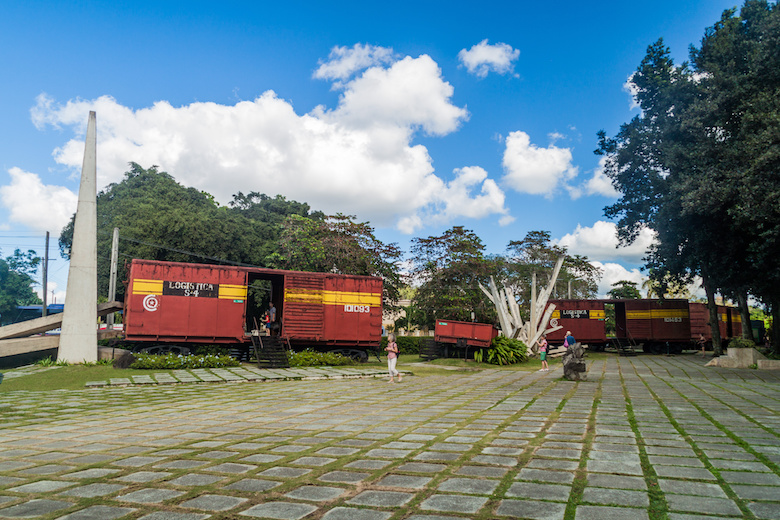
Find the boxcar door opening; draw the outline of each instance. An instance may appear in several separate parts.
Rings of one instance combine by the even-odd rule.
[[[247,304],[246,309],[246,331],[258,329],[264,334],[277,335],[280,331],[283,322],[284,304],[284,276],[280,274],[273,274],[266,272],[257,272],[249,271],[248,276]],[[269,312],[271,302],[274,306],[274,322],[269,322]]]

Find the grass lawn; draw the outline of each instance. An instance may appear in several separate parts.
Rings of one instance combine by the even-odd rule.
[[[148,375],[153,373],[170,372],[169,370],[116,369],[110,366],[101,365],[93,366],[72,365],[53,368],[36,370],[25,376],[13,378],[4,378],[0,375],[0,393],[15,391],[43,391],[84,389],[87,382],[92,381],[108,380],[112,378],[125,378],[138,375]],[[418,355],[401,354],[397,366],[399,370],[412,372],[416,376],[424,377],[438,375],[457,376],[460,370],[472,370],[495,369],[519,371],[533,371],[541,369],[541,362],[537,359],[531,359],[524,363],[514,365],[500,366],[468,360],[451,358],[439,359],[428,362],[422,360]],[[387,366],[386,358],[382,357],[381,362],[372,356],[369,361],[361,366],[383,368]],[[603,359],[611,354],[597,353],[588,353],[586,359],[593,360]],[[551,369],[560,364],[560,358],[548,361]]]

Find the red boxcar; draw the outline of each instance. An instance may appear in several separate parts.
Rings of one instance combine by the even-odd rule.
[[[705,303],[690,302],[691,324],[691,341],[698,342],[700,334],[703,334],[707,343],[711,345],[712,336],[709,321],[709,311]],[[725,306],[717,306],[718,321],[720,334],[723,339],[735,337],[740,337],[742,333],[742,327],[741,316],[737,308]]]
[[[382,279],[375,277],[289,271],[255,268],[132,260],[125,298],[125,340],[165,343],[222,344],[240,344],[249,342],[246,332],[262,322],[261,315],[267,309],[258,307],[259,302],[273,302],[276,310],[280,336],[295,346],[367,347],[378,348],[381,338],[382,296]]]
[[[559,326],[563,328],[547,334],[547,339],[550,344],[558,346],[563,344],[565,333],[570,330],[578,342],[590,345],[599,345],[607,343],[605,324],[605,300],[550,300],[556,307],[551,316],[549,327],[553,328]]]
[[[549,327],[562,326],[560,330],[550,333],[547,340],[554,344],[562,343],[565,332],[571,330],[576,340],[589,345],[597,350],[612,343],[624,346],[642,344],[645,351],[656,352],[678,352],[685,348],[692,348],[702,332],[710,342],[709,315],[705,304],[691,303],[682,299],[653,299],[621,300],[606,299],[602,300],[549,300],[557,307],[550,317]],[[741,321],[736,308],[719,306],[718,311],[720,331],[723,338],[729,338],[741,334]],[[615,330],[607,337],[606,321],[613,322]]]
[[[451,320],[437,320],[435,327],[435,341],[438,343],[457,344],[459,339],[465,340],[467,346],[474,347],[490,347],[492,340],[498,335],[498,331],[493,325],[480,323],[455,321]]]

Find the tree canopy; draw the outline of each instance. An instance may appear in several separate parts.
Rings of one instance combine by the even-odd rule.
[[[614,288],[607,292],[607,296],[612,299],[641,299],[641,294],[637,287],[637,283],[625,280],[621,280],[610,285]]]
[[[16,307],[20,305],[34,305],[43,303],[32,288],[36,283],[33,277],[37,270],[41,260],[32,249],[26,252],[16,249],[14,255],[4,258],[0,258],[0,320],[4,323],[13,317]]]
[[[483,243],[477,235],[461,226],[454,226],[439,236],[430,236],[426,238],[413,238],[411,247],[412,265],[410,275],[413,282],[419,285],[414,298],[417,319],[423,318],[417,325],[432,328],[437,318],[464,321],[471,321],[472,311],[476,321],[486,323],[496,323],[495,310],[479,289],[479,282],[486,284],[491,274],[496,274],[497,262],[485,256]]]
[[[632,78],[641,113],[624,125],[613,139],[600,132],[598,153],[607,156],[605,172],[623,197],[605,209],[606,216],[618,219],[619,238],[631,243],[643,226],[651,227],[657,234],[657,242],[646,259],[652,275],[661,283],[670,276],[683,281],[698,275],[704,280],[713,316],[715,291],[746,301],[747,292],[766,302],[780,318],[780,271],[777,260],[780,249],[780,38],[780,5],[762,0],[747,0],[737,16],[736,10],[726,10],[719,21],[706,30],[699,48],[690,48],[690,63],[675,65],[662,39],[652,44]],[[718,353],[720,348],[717,331],[713,327],[713,340]],[[780,352],[780,335],[772,340],[776,350]]]
[[[395,243],[385,244],[374,235],[374,228],[366,222],[355,222],[355,216],[347,216],[340,214],[318,218],[309,218],[296,214],[291,214],[283,221],[277,251],[268,257],[272,267],[292,270],[326,272],[357,275],[378,276],[384,279],[384,299],[386,304],[392,305],[399,299],[401,280],[398,263],[402,252]]]
[[[309,216],[309,206],[277,196],[273,198],[253,192],[246,195],[239,192],[227,208],[219,206],[210,194],[180,185],[173,177],[154,166],[146,169],[135,163],[131,163],[122,182],[111,184],[97,195],[97,221],[98,287],[99,295],[107,295],[110,266],[110,257],[113,228],[120,228],[120,253],[119,280],[125,277],[122,259],[142,258],[151,260],[208,263],[237,263],[264,267],[269,266],[269,257],[275,252],[282,228],[281,223],[290,215]],[[72,238],[74,219],[60,234],[59,244],[64,256],[68,256]],[[122,287],[118,287],[118,299],[122,298]]]

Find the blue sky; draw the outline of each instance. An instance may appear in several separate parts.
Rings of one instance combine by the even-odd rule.
[[[480,235],[489,253],[502,253],[510,240],[520,240],[531,230],[547,230],[573,253],[584,254],[606,269],[601,292],[621,277],[639,281],[642,252],[652,238],[648,232],[634,248],[616,250],[613,226],[603,217],[603,208],[616,199],[598,173],[596,132],[602,128],[612,135],[637,112],[625,84],[652,42],[663,36],[677,63],[687,59],[689,45],[696,44],[734,0],[563,2],[395,2],[378,6],[367,2],[7,2],[0,18],[0,230],[0,248],[5,257],[16,247],[42,249],[45,230],[52,232],[52,256],[56,256],[56,237],[75,206],[88,110],[98,111],[98,186],[120,181],[129,161],[159,166],[183,184],[211,192],[224,205],[236,191],[260,191],[309,203],[315,209],[353,214],[372,223],[382,239],[408,249],[411,237],[435,235],[460,224]],[[50,277],[61,302],[67,275],[66,261],[53,261]]]

